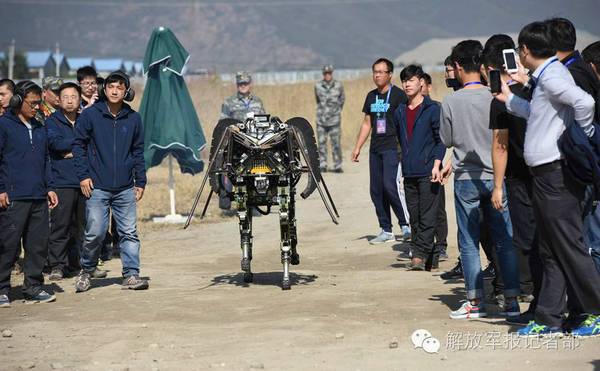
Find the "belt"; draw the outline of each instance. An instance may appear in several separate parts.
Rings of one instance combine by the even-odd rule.
[[[545,164],[533,167],[529,167],[529,171],[531,175],[536,176],[540,176],[546,173],[561,169],[562,167],[562,160],[558,160]]]

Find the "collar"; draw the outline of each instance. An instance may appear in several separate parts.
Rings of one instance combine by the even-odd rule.
[[[6,118],[18,124],[25,126],[25,125],[18,116],[13,113],[13,112],[9,110],[3,116],[2,114],[2,118]],[[41,127],[41,124],[34,118],[33,118],[29,120],[29,124],[34,128]]]
[[[539,77],[539,76],[544,69],[551,63],[558,60],[559,59],[555,56],[548,58],[546,61],[536,68],[532,75],[532,76],[536,81]]]
[[[578,50],[576,50],[574,51],[561,60],[559,61],[563,64],[567,63],[570,59],[581,59],[581,56]]]
[[[241,100],[247,99],[248,100],[252,100],[253,98],[253,97],[252,93],[250,93],[246,96],[242,95],[241,93],[237,92],[236,95],[237,93],[237,98]]]

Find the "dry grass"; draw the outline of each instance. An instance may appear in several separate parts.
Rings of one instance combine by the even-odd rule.
[[[316,107],[314,97],[313,82],[279,86],[254,86],[254,93],[261,97],[268,112],[285,120],[295,116],[301,116],[314,123]],[[188,82],[188,87],[208,141],[210,141],[212,130],[218,120],[223,99],[234,92],[234,86],[214,79],[199,79]],[[139,204],[140,231],[179,228],[174,226],[156,224],[151,222],[151,217],[169,213],[168,183],[168,171],[167,160],[148,171],[148,183],[143,201]],[[342,115],[342,142],[345,152],[353,148],[358,130],[363,118],[362,107],[366,93],[374,87],[370,78],[344,82],[346,101]],[[202,179],[203,173],[194,177],[180,173],[177,169],[175,173],[176,195],[176,208],[178,213],[187,215],[198,187]],[[447,92],[442,74],[435,74],[433,78],[434,85],[433,98],[440,101]],[[213,222],[221,219],[217,204],[217,198],[213,197],[208,212],[207,222]],[[209,191],[207,186],[197,212],[199,214]],[[206,159],[209,149],[205,149],[201,155]],[[135,100],[134,106],[139,105],[139,100]]]

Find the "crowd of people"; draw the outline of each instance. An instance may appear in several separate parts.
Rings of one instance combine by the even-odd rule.
[[[489,296],[509,323],[524,326],[517,331],[521,336],[561,336],[567,332],[579,337],[600,335],[600,211],[596,206],[598,184],[582,175],[581,158],[566,162],[565,152],[574,152],[563,143],[581,143],[589,149],[587,162],[597,169],[600,156],[597,146],[600,96],[600,41],[590,45],[580,54],[576,49],[576,29],[568,19],[556,18],[526,25],[519,34],[517,46],[509,35],[492,35],[484,45],[475,40],[464,40],[455,45],[445,62],[447,87],[454,90],[439,103],[429,98],[430,78],[418,65],[405,66],[399,73],[401,87],[391,83],[395,65],[383,57],[371,65],[376,88],[367,94],[363,110],[365,116],[352,155],[352,161],[358,161],[362,147],[370,135],[369,167],[371,196],[382,231],[369,242],[376,244],[403,239],[393,235],[390,206],[402,228],[408,219],[411,229],[410,250],[398,258],[410,258],[407,269],[411,271],[430,271],[439,267],[447,234],[443,187],[454,172],[454,199],[458,231],[459,261],[453,269],[440,275],[442,279],[464,279],[467,300],[449,315],[451,319],[473,319],[487,316],[483,280],[492,279],[493,292]],[[507,50],[515,52],[520,62],[515,70],[506,68],[504,54]],[[500,77],[496,92],[489,87],[493,73]],[[480,245],[490,263],[484,270],[481,265]],[[568,142],[576,129],[586,139]],[[529,303],[529,309],[521,312],[522,302]],[[451,150],[449,159],[444,163],[447,148]],[[402,189],[397,187],[400,174]]]
[[[368,242],[375,245],[398,240],[411,243],[398,259],[409,259],[407,271],[429,271],[439,269],[440,260],[448,259],[445,185],[454,173],[453,190],[458,232],[459,260],[454,268],[442,274],[441,279],[465,279],[466,302],[449,314],[451,319],[473,319],[487,316],[485,301],[491,297],[508,323],[524,325],[517,333],[524,336],[555,336],[568,332],[576,336],[600,336],[600,209],[595,206],[600,194],[596,183],[581,181],[578,168],[566,160],[561,142],[568,128],[577,127],[591,140],[600,136],[600,40],[588,46],[581,54],[575,50],[576,29],[568,19],[558,18],[528,24],[519,33],[517,46],[509,35],[495,34],[483,45],[477,40],[464,40],[455,45],[444,62],[447,87],[454,90],[439,103],[430,97],[432,79],[419,65],[406,65],[399,73],[400,86],[393,84],[394,64],[386,58],[379,58],[371,65],[375,88],[367,93],[362,110],[364,117],[350,160],[358,163],[364,143],[370,138],[369,159],[370,193],[381,231]],[[140,116],[126,103],[134,97],[128,76],[117,70],[102,81],[90,66],[77,72],[78,84],[47,77],[41,87],[30,81],[0,80],[0,307],[10,306],[10,275],[23,247],[23,295],[28,302],[52,302],[56,296],[43,290],[44,270],[49,269],[49,280],[59,280],[69,273],[78,271],[75,286],[77,293],[89,290],[93,278],[107,277],[99,267],[113,241],[122,261],[123,289],[148,289],[148,280],[141,279],[135,205],[143,197],[146,178],[143,155],[143,127]],[[345,99],[343,83],[333,78],[333,65],[325,65],[322,80],[315,84],[320,171],[342,173],[341,114]],[[237,92],[223,102],[221,117],[245,120],[248,113],[265,113],[262,100],[252,93],[251,77],[246,71],[236,74]],[[505,67],[504,51],[515,50],[520,62],[516,71]],[[230,210],[231,203],[226,190],[220,196],[220,208]],[[491,74],[500,75],[499,90],[490,90]],[[483,281],[492,279],[493,292],[486,298]],[[392,210],[402,231],[398,237],[393,232]],[[327,164],[327,141],[332,147],[333,167]],[[480,245],[489,264],[481,269]],[[521,304],[528,303],[529,309],[521,311]]]

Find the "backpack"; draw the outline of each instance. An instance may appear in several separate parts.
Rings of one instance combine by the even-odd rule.
[[[558,140],[558,146],[564,157],[564,161],[567,169],[574,179],[580,184],[593,187],[594,191],[594,200],[600,200],[600,126],[596,123],[592,123],[594,130],[592,137],[588,137],[583,130],[580,125],[573,121],[566,129]]]

